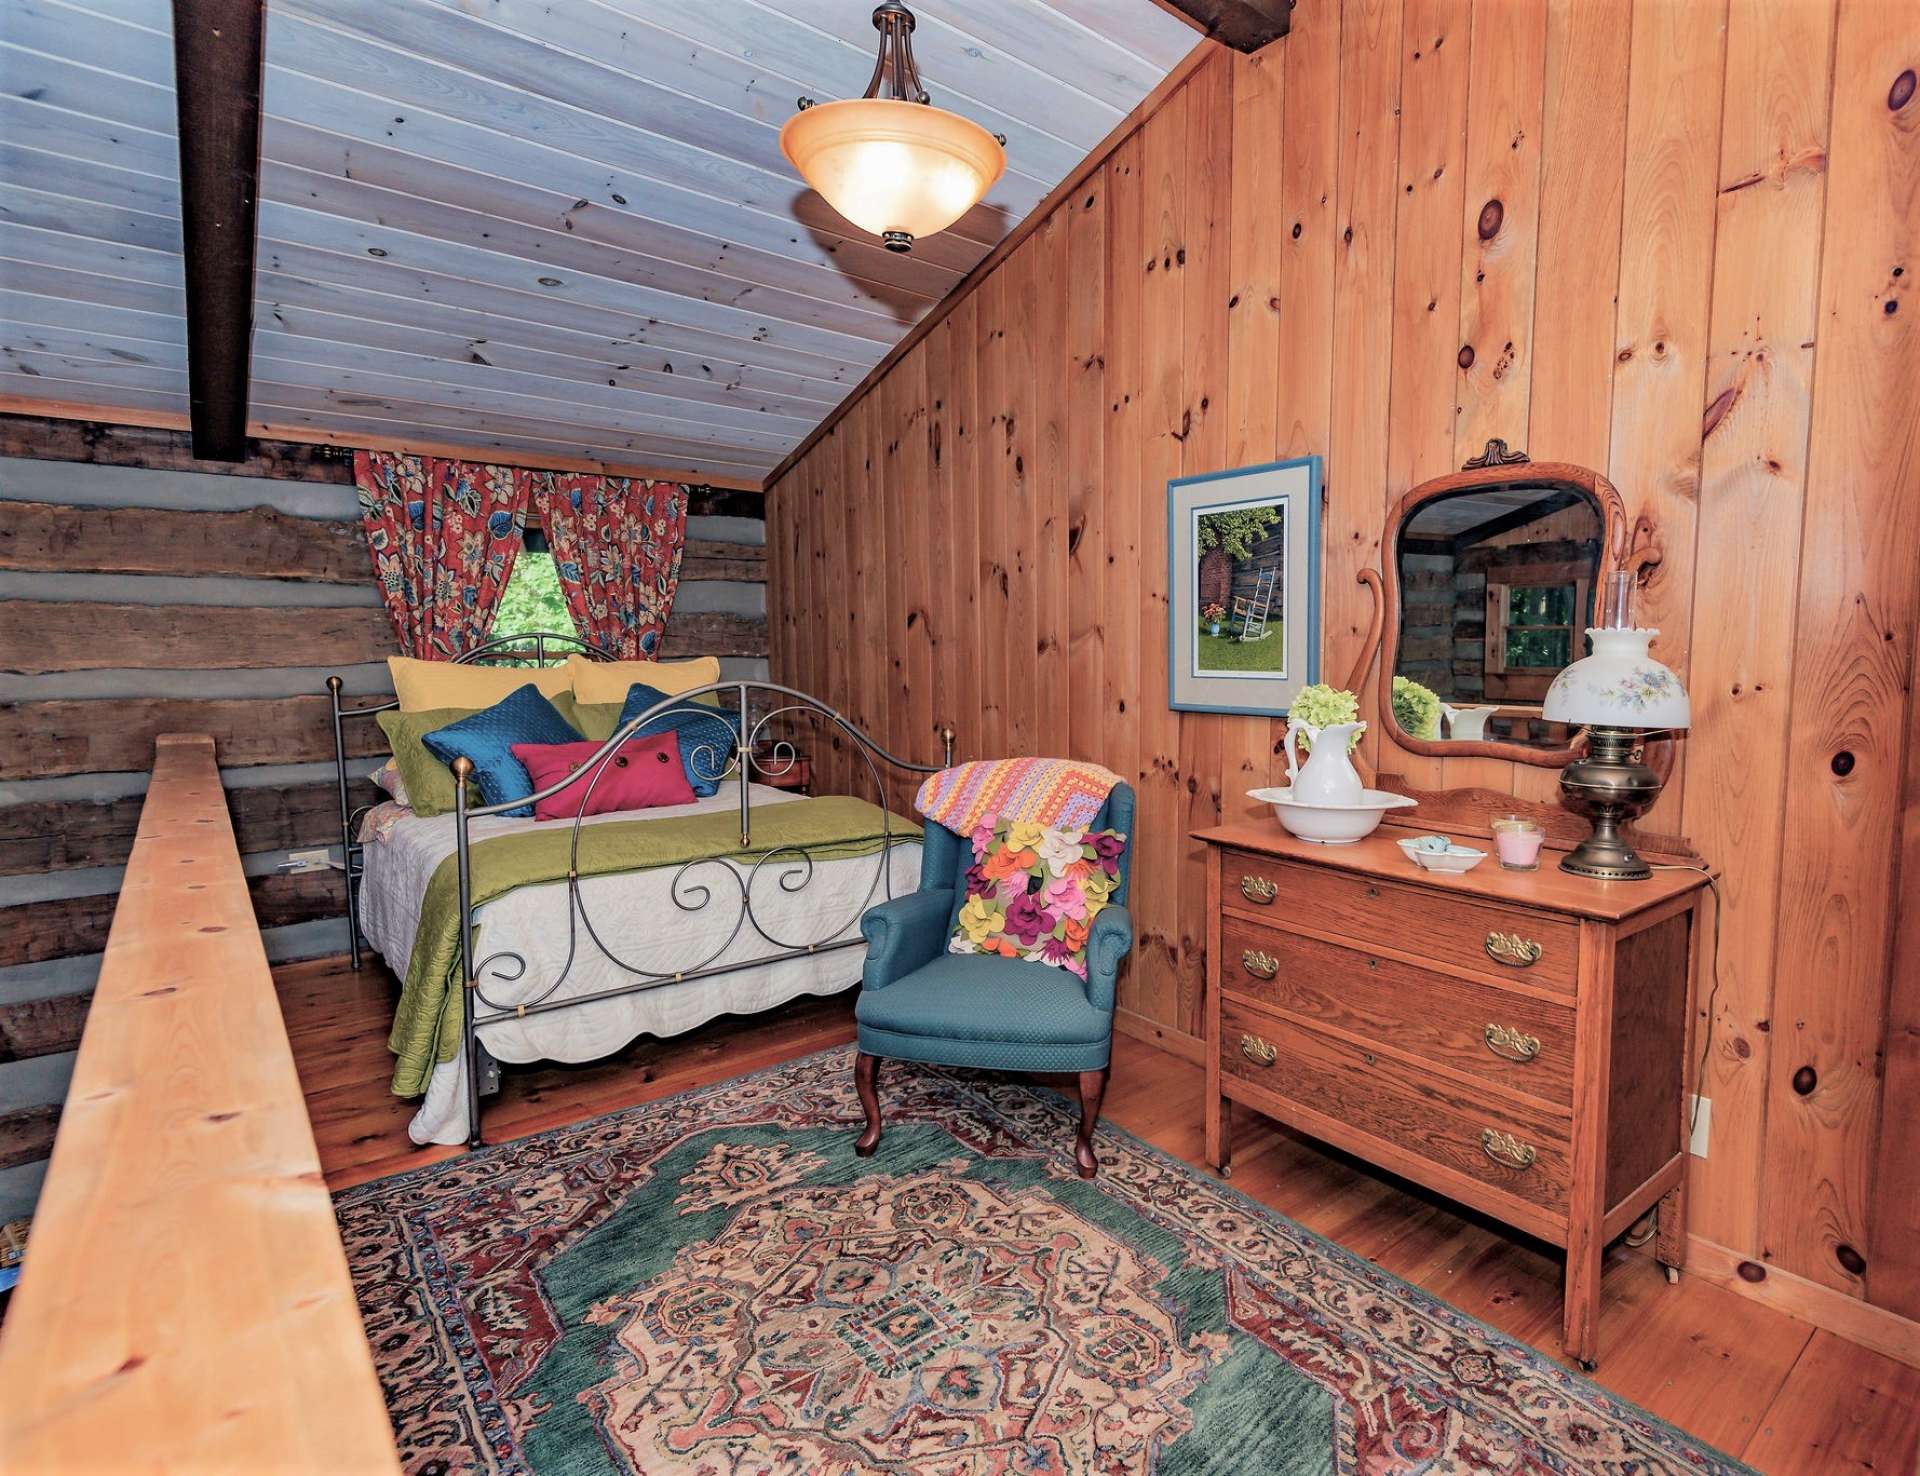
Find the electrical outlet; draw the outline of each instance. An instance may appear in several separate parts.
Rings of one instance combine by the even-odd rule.
[[[1693,1124],[1689,1148],[1691,1155],[1704,1159],[1708,1157],[1708,1148],[1712,1105],[1711,1100],[1691,1095],[1688,1100],[1689,1120]]]
[[[332,868],[330,851],[324,848],[290,852],[288,859],[282,866],[282,870],[291,873],[300,873],[327,870]]]

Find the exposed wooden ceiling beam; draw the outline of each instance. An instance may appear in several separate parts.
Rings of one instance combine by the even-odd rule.
[[[549,471],[569,471],[670,482],[757,494],[765,488],[763,478],[704,473],[693,467],[675,468],[643,463],[531,453],[411,437],[374,436],[259,420],[248,420],[245,433],[258,441],[307,446],[329,446],[441,457]],[[188,431],[189,417],[172,412],[133,410],[109,404],[55,400],[0,394],[0,416],[15,415],[52,420],[95,422],[103,426]],[[4,426],[0,426],[0,454],[22,454],[9,447]],[[272,454],[277,447],[254,448],[252,452]]]
[[[1241,52],[1254,52],[1289,33],[1293,0],[1153,0],[1160,8],[1180,17],[1210,38]]]
[[[1449,535],[1455,556],[1476,544],[1539,520],[1561,510],[1578,505],[1586,501],[1581,493],[1569,489],[1550,491],[1545,496],[1492,517],[1478,524]],[[1596,512],[1594,527],[1596,541],[1599,536],[1600,522]]]
[[[197,457],[208,460],[237,461],[245,458],[260,141],[264,18],[263,0],[174,0],[173,15],[192,444]]]

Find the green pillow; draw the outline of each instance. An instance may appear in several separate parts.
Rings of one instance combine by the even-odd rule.
[[[455,782],[450,768],[424,746],[423,736],[471,715],[472,709],[447,708],[412,712],[382,711],[376,717],[389,742],[410,806],[418,816],[429,817],[447,813],[456,808]]]
[[[602,743],[613,736],[623,704],[619,703],[592,704],[579,702],[575,693],[569,692],[550,699],[561,714],[584,738]]]
[[[580,703],[575,694],[568,693],[551,699],[564,718],[585,738],[597,742],[603,742],[612,737],[618,726],[624,703]],[[719,707],[717,694],[707,694],[689,700],[696,705]]]

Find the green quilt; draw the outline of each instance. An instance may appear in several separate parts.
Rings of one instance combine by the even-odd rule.
[[[803,845],[816,861],[873,855],[887,844],[919,840],[920,825],[855,797],[827,796],[769,806],[752,812],[752,845],[741,846],[737,808],[689,816],[604,822],[579,829],[578,873],[582,878],[679,865],[705,857],[726,858],[750,865],[769,852]],[[459,981],[459,901],[456,857],[450,854],[436,869],[423,900],[421,918],[388,1045],[397,1058],[391,1088],[397,1096],[423,1094],[436,1063],[453,1059],[460,1050],[464,1003]],[[471,848],[472,904],[476,908],[522,887],[565,881],[572,861],[573,826],[522,831],[477,842]]]

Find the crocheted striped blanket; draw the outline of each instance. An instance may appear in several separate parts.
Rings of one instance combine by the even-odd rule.
[[[1023,821],[1064,829],[1083,828],[1090,825],[1121,776],[1093,763],[1051,758],[1013,758],[968,762],[939,771],[923,781],[914,802],[921,815],[962,836],[1000,822]]]

